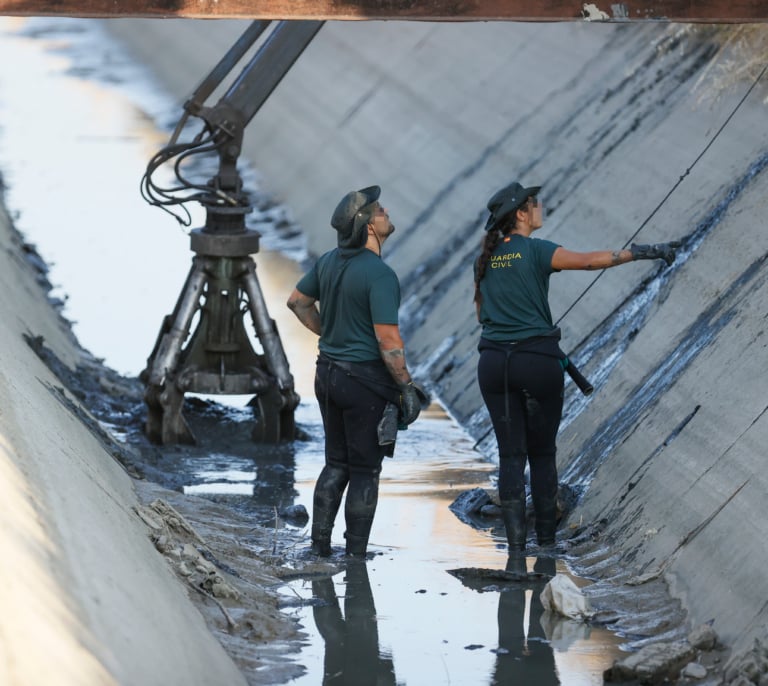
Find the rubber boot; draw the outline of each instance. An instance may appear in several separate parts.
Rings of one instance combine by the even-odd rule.
[[[551,578],[556,577],[556,557],[548,556],[537,557],[535,564],[534,565],[534,572],[543,574]]]
[[[331,553],[331,536],[334,522],[340,506],[342,496],[349,479],[348,469],[342,467],[326,464],[317,480],[313,497],[313,514],[311,536],[312,543],[311,548],[312,552],[322,557],[329,557]]]
[[[526,504],[525,499],[510,499],[501,501],[502,516],[506,532],[509,553],[524,551],[526,546],[527,527],[526,516]]]
[[[551,498],[541,499],[534,499],[535,523],[535,527],[537,539],[539,546],[551,546],[555,544],[555,538],[557,522],[557,515],[556,496]]]
[[[512,572],[518,576],[521,581],[527,576],[527,564],[526,557],[518,551],[510,552],[505,568],[506,571]]]
[[[366,555],[368,541],[378,501],[379,474],[353,473],[350,477],[350,481],[345,504],[346,537],[346,552],[348,556],[362,557]]]

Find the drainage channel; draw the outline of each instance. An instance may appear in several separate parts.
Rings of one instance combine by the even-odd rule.
[[[19,229],[51,266],[49,277],[81,344],[123,375],[136,376],[145,363],[164,315],[171,311],[190,265],[189,237],[160,211],[146,206],[138,195],[138,182],[148,159],[168,138],[160,122],[173,122],[174,103],[154,87],[148,74],[115,47],[96,22],[88,20],[2,18],[0,26],[0,124],[0,164],[5,186],[5,199]],[[371,541],[372,559],[328,576],[292,580],[280,589],[284,610],[300,621],[307,639],[297,659],[306,670],[294,683],[374,683],[443,684],[521,683],[583,685],[602,684],[602,673],[620,653],[621,639],[608,631],[544,614],[539,600],[540,584],[520,584],[477,589],[450,572],[459,568],[503,569],[507,558],[502,530],[472,527],[460,521],[447,507],[465,489],[489,486],[495,469],[474,450],[471,439],[436,405],[400,437],[395,457],[384,464],[378,510]],[[301,254],[301,245],[268,233],[281,209],[272,207],[261,218],[267,249],[257,256],[260,282],[282,337],[302,401],[296,418],[308,439],[255,458],[218,452],[192,458],[182,452],[166,465],[180,490],[227,503],[264,524],[275,508],[298,503],[311,510],[312,487],[323,462],[321,421],[311,388],[317,341],[301,328],[283,304],[299,274],[297,263],[285,255]],[[569,574],[563,560],[527,558],[528,571]],[[341,550],[340,522],[333,543]]]

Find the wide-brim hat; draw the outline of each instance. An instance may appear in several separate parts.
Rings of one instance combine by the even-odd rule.
[[[331,226],[337,230],[339,245],[343,247],[361,247],[365,244],[367,233],[360,230],[367,225],[372,216],[381,192],[381,188],[375,185],[347,193],[338,204],[331,217]]]
[[[486,225],[486,230],[490,230],[501,220],[522,206],[529,198],[538,195],[542,186],[525,187],[518,182],[514,182],[497,191],[488,201],[487,207],[491,214]]]

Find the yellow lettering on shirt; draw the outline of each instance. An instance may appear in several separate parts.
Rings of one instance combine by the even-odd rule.
[[[522,259],[522,255],[518,252],[501,255],[497,255],[491,256],[489,265],[490,264],[491,269],[511,267],[514,260]]]

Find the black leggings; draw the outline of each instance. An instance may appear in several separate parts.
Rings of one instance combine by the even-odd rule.
[[[528,352],[506,352],[494,349],[482,349],[478,365],[478,381],[483,398],[489,412],[497,439],[499,454],[499,498],[503,501],[525,498],[524,472],[527,460],[530,466],[531,492],[534,506],[550,504],[557,495],[556,439],[562,414],[564,381],[562,364],[556,357]]]

